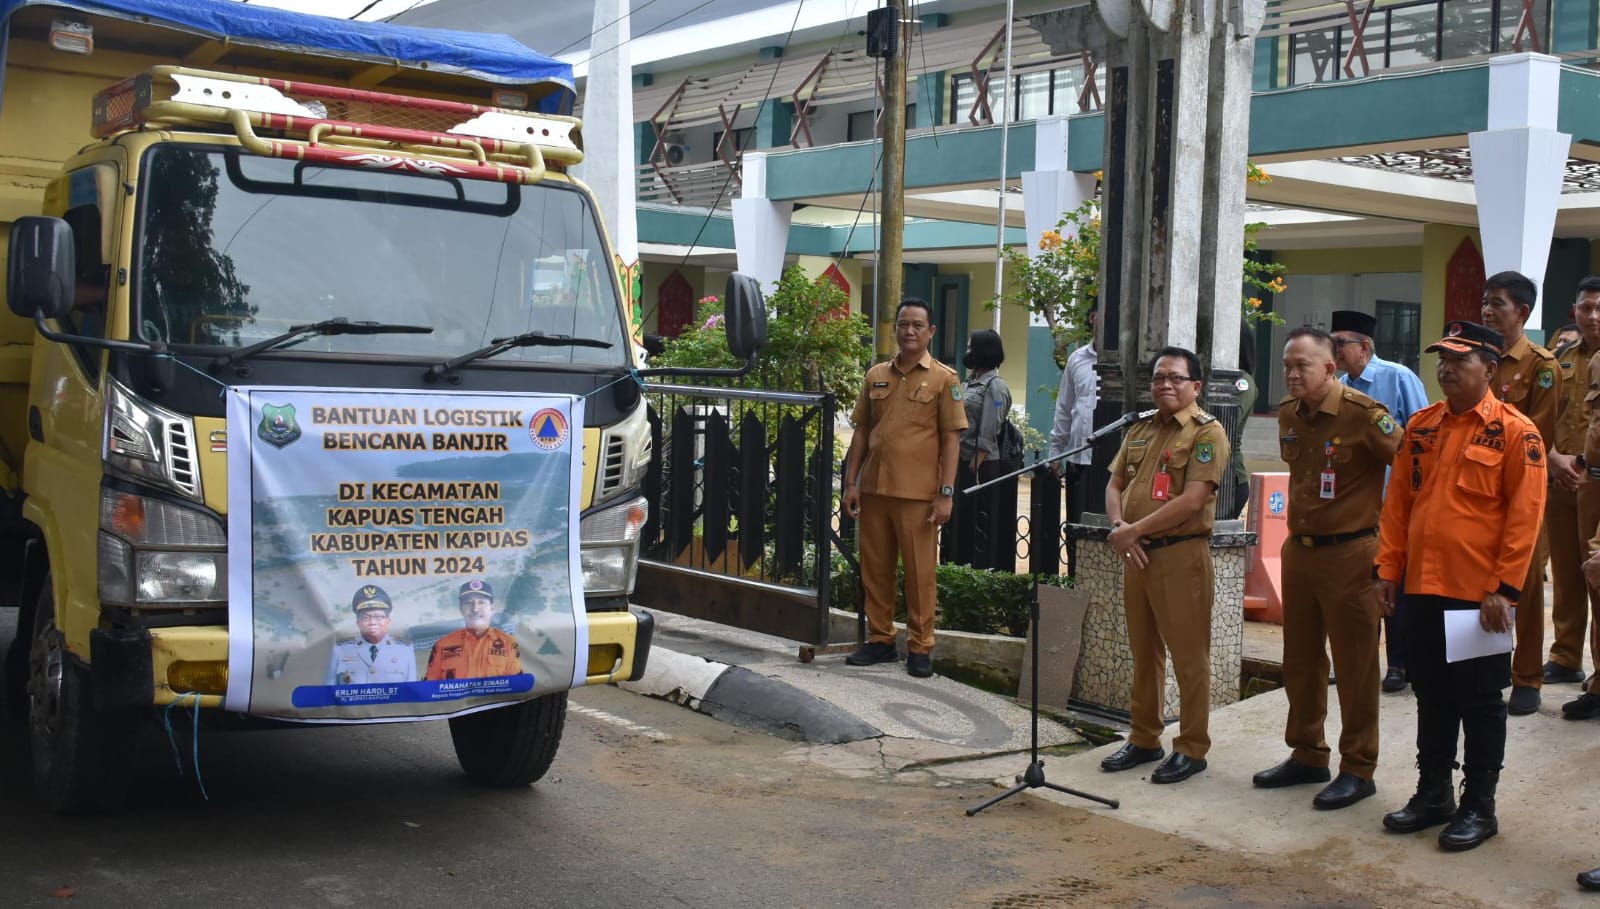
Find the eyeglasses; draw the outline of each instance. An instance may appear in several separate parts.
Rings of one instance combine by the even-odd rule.
[[[1357,344],[1362,343],[1355,339],[1334,337],[1332,340],[1336,349],[1348,344]]]
[[[1199,381],[1199,379],[1191,376],[1175,374],[1154,374],[1151,378],[1151,386],[1173,385],[1177,385],[1184,382],[1195,381]]]

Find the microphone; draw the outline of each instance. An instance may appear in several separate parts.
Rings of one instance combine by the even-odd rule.
[[[1159,412],[1156,408],[1138,412],[1129,412],[1110,424],[1095,430],[1087,437],[1086,442],[1095,442],[1109,435],[1116,433],[1129,426],[1150,419]]]

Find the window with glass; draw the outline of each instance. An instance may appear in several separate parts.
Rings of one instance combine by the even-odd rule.
[[[284,333],[291,327],[333,318],[431,326],[431,334],[364,334],[312,336],[292,346],[297,351],[442,359],[475,350],[497,339],[532,331],[605,341],[609,348],[546,346],[510,349],[494,362],[555,363],[615,367],[627,364],[628,342],[606,252],[587,196],[556,181],[526,186],[397,171],[335,167],[251,156],[233,148],[163,145],[148,150],[142,164],[133,332],[146,341],[163,341],[179,349],[237,348]]]
[[[1419,369],[1421,344],[1420,327],[1421,304],[1378,299],[1375,306],[1376,330],[1374,341],[1375,351],[1382,359],[1402,364],[1415,372]]]

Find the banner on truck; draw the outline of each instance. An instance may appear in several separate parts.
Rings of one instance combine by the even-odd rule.
[[[315,722],[379,722],[451,716],[581,685],[586,671],[588,645],[579,562],[579,497],[582,480],[583,400],[572,396],[402,393],[356,389],[251,387],[230,389],[227,419],[229,542],[229,677],[225,707],[249,714]]]

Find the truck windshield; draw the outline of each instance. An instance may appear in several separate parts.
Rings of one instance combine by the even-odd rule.
[[[609,348],[542,346],[511,349],[492,361],[589,365],[608,369],[626,365],[629,343],[593,210],[583,192],[554,181],[530,187],[419,174],[322,166],[251,156],[235,148],[163,146],[148,151],[142,183],[134,317],[141,337],[180,348],[239,348],[282,334],[293,326],[335,318],[433,326],[432,334],[341,334],[313,337],[293,350],[415,358],[434,362],[483,347],[493,339],[535,331],[610,342]]]

